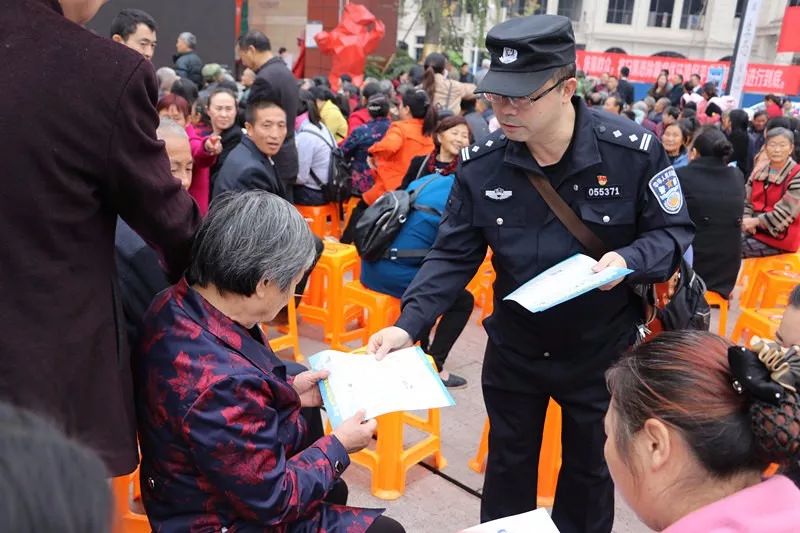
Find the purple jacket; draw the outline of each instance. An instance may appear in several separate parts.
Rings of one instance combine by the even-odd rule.
[[[229,532],[333,532],[362,533],[382,511],[339,506],[322,501],[350,460],[338,439],[328,435],[305,447],[307,426],[300,414],[300,399],[286,378],[285,366],[271,351],[257,327],[248,331],[215,309],[183,280],[156,297],[144,320],[143,338],[135,362],[136,397],[142,458],[141,469],[142,497],[151,525],[156,532],[216,532],[225,526]]]
[[[727,497],[699,509],[685,516],[665,529],[662,533],[759,533],[763,532],[776,533],[795,533],[800,530],[800,491],[791,480],[783,476],[777,475],[763,482],[735,493]]]

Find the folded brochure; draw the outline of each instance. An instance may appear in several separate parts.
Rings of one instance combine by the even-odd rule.
[[[507,517],[484,523],[461,531],[461,533],[559,533],[557,528],[551,518],[546,509],[541,508],[521,514]]]
[[[543,272],[527,282],[508,295],[503,299],[516,302],[529,311],[533,313],[541,312],[607,284],[625,277],[633,271],[627,268],[615,267],[609,267],[599,272],[593,272],[592,268],[598,261],[582,254],[576,254]]]
[[[326,349],[308,358],[312,370],[329,370],[330,376],[319,384],[326,412],[334,429],[343,421],[351,417],[360,409],[366,409],[366,418],[372,418],[386,413],[453,406],[455,402],[443,384],[435,368],[425,353],[418,347],[411,347],[390,353],[379,362],[373,355],[358,355]]]

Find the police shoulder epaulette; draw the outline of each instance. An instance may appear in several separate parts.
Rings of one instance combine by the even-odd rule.
[[[628,148],[648,153],[650,149],[656,142],[655,134],[639,126],[628,119],[623,119],[628,122],[613,120],[599,120],[595,122],[594,129],[596,135],[599,140],[622,146]]]
[[[502,130],[498,130],[487,138],[480,142],[464,148],[461,151],[461,160],[463,164],[480,157],[506,145],[507,143],[507,138],[502,132]]]

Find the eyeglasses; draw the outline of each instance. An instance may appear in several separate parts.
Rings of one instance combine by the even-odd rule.
[[[510,97],[493,93],[484,93],[484,97],[491,103],[500,104],[505,101],[515,108],[525,108],[530,107],[537,101],[544,97],[559,86],[565,81],[569,79],[569,77],[564,77],[556,82],[556,83],[545,91],[536,96]]]

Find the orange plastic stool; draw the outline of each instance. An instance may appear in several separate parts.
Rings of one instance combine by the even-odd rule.
[[[551,398],[547,410],[544,428],[538,468],[537,507],[552,507],[554,501],[559,472],[561,465],[561,407]],[[481,474],[485,471],[486,461],[488,454],[488,439],[490,427],[488,418],[484,426],[478,449],[475,456],[468,461],[469,468]]]
[[[787,271],[800,272],[800,255],[787,253],[772,256],[757,258],[748,258],[743,260],[742,265],[736,285],[745,287],[740,301],[744,303],[752,300],[753,296],[749,293],[754,289],[757,272],[764,270],[783,270]]]
[[[346,324],[361,317],[361,309],[354,307],[345,308],[342,293],[346,275],[350,274],[353,279],[358,279],[360,274],[360,259],[354,246],[325,240],[323,253],[311,274],[303,300],[297,310],[305,321],[323,326],[325,340],[329,342],[333,339],[334,332],[343,330]]]
[[[374,449],[366,448],[350,455],[351,461],[368,469],[371,474],[371,491],[374,496],[387,500],[398,499],[404,493],[407,470],[432,455],[434,466],[440,470],[448,465],[441,451],[440,409],[427,409],[427,419],[407,412],[388,413],[377,417],[376,443]],[[406,425],[424,433],[423,439],[408,447],[404,447],[404,429]],[[435,368],[433,359],[428,355],[429,364]],[[353,351],[353,353],[364,353],[364,348]]]
[[[276,328],[280,331],[285,334],[268,339],[269,345],[273,352],[277,352],[291,348],[293,351],[293,357],[296,362],[301,362],[305,359],[300,350],[295,298],[294,296],[289,299],[287,306],[288,310],[288,326]],[[269,336],[269,325],[263,322],[260,326],[265,336]]]
[[[486,257],[475,275],[466,288],[473,296],[475,301],[475,305],[482,309],[481,315],[477,320],[478,325],[493,312],[493,285],[496,275],[491,262],[491,251],[489,251]]]
[[[296,208],[304,218],[308,221],[312,231],[318,237],[332,236],[338,239],[341,235],[341,227],[338,205],[330,203],[319,206],[313,206],[295,205]]]
[[[366,345],[371,335],[383,328],[393,324],[400,314],[400,300],[391,296],[371,290],[363,286],[358,279],[344,284],[342,296],[345,306],[354,306],[367,312],[367,317],[363,324],[352,330],[346,330],[346,323],[342,320],[337,320],[335,325],[330,344],[333,349],[342,350],[351,350],[345,343],[356,340],[360,341],[362,345]]]
[[[713,291],[706,291],[705,298],[709,306],[720,308],[719,322],[718,335],[725,337],[727,334],[727,323],[729,308],[729,301],[719,294]]]
[[[114,499],[115,510],[114,515],[114,533],[150,533],[151,529],[146,515],[133,512],[130,505],[131,500],[135,500],[138,494],[140,500],[139,485],[139,467],[135,471],[130,474],[112,478],[112,491]]]
[[[748,345],[751,337],[756,336],[773,339],[782,319],[784,308],[764,308],[756,309],[742,308],[738,319],[733,330],[730,340],[737,344],[741,342],[744,346]]]
[[[800,273],[797,271],[777,269],[772,269],[768,270],[760,270],[755,273],[754,279],[747,292],[747,297],[742,299],[742,306],[750,308],[763,307],[767,308],[783,306],[787,305],[789,293],[800,283]]]

